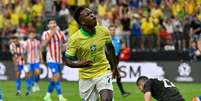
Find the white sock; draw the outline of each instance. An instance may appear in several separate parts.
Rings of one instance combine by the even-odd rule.
[[[63,95],[61,94],[57,96],[60,98],[63,98]]]
[[[46,95],[47,96],[51,96],[51,93],[47,92]]]

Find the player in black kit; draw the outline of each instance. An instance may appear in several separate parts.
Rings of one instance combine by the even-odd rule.
[[[151,101],[151,96],[157,100],[160,101],[185,101],[182,96],[177,89],[173,83],[166,79],[161,80],[155,79],[149,79],[149,78],[145,76],[142,76],[138,78],[137,82],[136,82],[139,89],[141,91],[144,93],[144,101]]]

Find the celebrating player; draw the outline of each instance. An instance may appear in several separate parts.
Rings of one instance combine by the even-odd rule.
[[[18,96],[21,95],[21,80],[20,75],[24,67],[25,61],[25,50],[22,43],[19,40],[17,35],[14,35],[12,38],[10,46],[10,50],[12,54],[12,58],[13,62],[16,67],[15,71],[16,73],[16,85],[17,91],[16,95]],[[25,74],[26,82],[26,86],[27,92],[26,90],[26,95],[27,97],[30,93],[31,85],[31,80],[32,82],[30,75],[28,71],[24,71],[26,72]]]
[[[61,49],[62,51],[62,46],[66,38],[64,34],[64,33],[59,30],[56,22],[55,19],[51,18],[48,23],[48,26],[49,30],[45,31],[42,36],[42,40],[43,40],[41,48],[42,51],[47,45],[47,64],[53,74],[53,76],[49,82],[48,89],[48,91],[45,97],[44,98],[45,101],[51,101],[51,96],[50,96],[54,89],[55,88],[57,92],[58,98],[59,96],[59,101],[66,101],[66,100],[63,96],[61,91],[60,78],[61,69],[62,59],[62,54]]]
[[[73,68],[80,68],[79,71],[80,80],[79,81],[79,89],[81,97],[83,101],[97,101],[100,94],[100,97],[101,101],[112,101],[113,97],[113,95],[112,76],[116,77],[118,73],[117,66],[117,61],[115,56],[114,47],[113,48],[111,37],[109,33],[108,29],[102,26],[96,26],[97,24],[96,17],[94,13],[90,9],[82,7],[79,7],[74,14],[74,18],[80,26],[81,28],[74,34],[70,37],[67,45],[67,49],[65,53],[65,64]],[[108,59],[110,59],[111,63],[111,67],[106,57],[105,52],[105,47],[107,48],[108,52]],[[111,69],[112,67],[113,75],[111,75],[111,74]]]
[[[141,91],[144,93],[144,101],[151,101],[151,96],[158,100],[159,101],[185,101],[182,96],[177,89],[173,83],[166,79],[159,81],[161,80],[155,79],[150,79],[145,76],[142,76],[138,78],[137,82],[136,82],[139,89]]]
[[[119,61],[119,57],[122,47],[122,42],[119,37],[115,36],[115,30],[116,26],[114,25],[110,25],[109,28],[110,33],[112,37],[112,42],[115,49],[115,54],[117,61],[117,65]],[[121,79],[120,74],[116,79],[117,84],[121,93],[121,95],[126,97],[127,96],[131,93],[128,92],[125,92],[125,89],[124,91],[123,86],[121,82]]]
[[[33,92],[41,90],[40,89],[38,84],[40,72],[39,63],[41,58],[40,57],[40,50],[39,52],[40,46],[40,41],[36,39],[36,34],[32,32],[29,35],[29,39],[26,41],[24,46],[27,52],[27,62],[29,65],[29,72],[31,73],[33,80],[32,78],[33,82],[33,86],[32,88]]]

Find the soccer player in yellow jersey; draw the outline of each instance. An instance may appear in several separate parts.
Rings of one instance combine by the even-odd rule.
[[[74,14],[74,18],[80,26],[80,29],[74,34],[69,38],[66,51],[65,53],[64,64],[65,64],[73,68],[80,68],[79,71],[79,87],[80,95],[82,99],[82,101],[97,101],[100,94],[100,97],[101,101],[112,101],[113,99],[113,94],[112,77],[114,78],[118,76],[117,63],[117,61],[115,55],[114,46],[113,48],[111,37],[109,33],[108,29],[102,26],[97,26],[97,23],[95,14],[90,9],[82,7],[79,7]],[[108,61],[105,53],[109,54],[108,57]],[[110,67],[109,61],[111,62],[111,66]]]

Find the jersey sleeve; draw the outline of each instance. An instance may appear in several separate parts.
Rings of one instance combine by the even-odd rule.
[[[48,35],[47,36],[47,32],[43,32],[42,37],[41,37],[43,41],[47,39]]]
[[[74,39],[70,38],[69,39],[67,43],[67,47],[65,52],[65,56],[68,58],[70,58],[74,59],[75,58],[77,49],[76,42]]]
[[[15,49],[13,45],[14,44],[10,44],[9,48],[12,55],[15,53]]]
[[[151,92],[151,80],[149,80],[145,83],[143,92],[146,93],[147,92]]]
[[[109,28],[103,27],[103,30],[106,43],[112,43],[112,39],[108,29]]]

